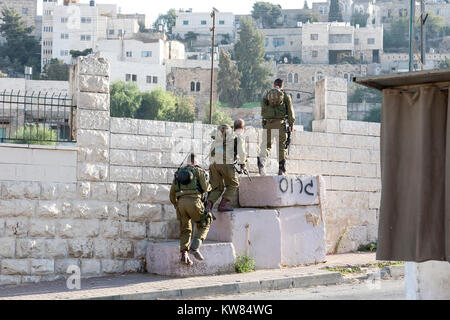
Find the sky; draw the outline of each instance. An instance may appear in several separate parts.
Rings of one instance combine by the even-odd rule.
[[[255,1],[256,0],[171,0],[162,1],[156,0],[96,0],[96,3],[117,4],[121,9],[121,13],[145,13],[150,22],[154,22],[160,13],[166,13],[170,8],[181,9],[179,8],[186,9],[192,8],[194,12],[209,12],[214,7],[223,12],[231,12],[235,14],[249,14]],[[303,8],[304,0],[264,0],[275,4],[279,4],[284,9],[296,9]],[[38,14],[42,14],[42,0],[38,0]],[[80,3],[89,3],[89,0],[79,0]],[[308,0],[308,3],[311,7],[311,3],[320,0]]]

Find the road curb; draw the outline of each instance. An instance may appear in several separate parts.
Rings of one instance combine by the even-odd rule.
[[[334,285],[342,283],[343,279],[342,275],[338,272],[325,273],[287,277],[267,280],[239,282],[207,286],[202,286],[189,288],[153,291],[121,295],[115,295],[91,298],[85,300],[146,300],[169,299],[181,299],[198,298],[216,295],[225,295],[245,293],[258,292],[270,290],[279,290],[297,288],[303,288],[324,285]]]

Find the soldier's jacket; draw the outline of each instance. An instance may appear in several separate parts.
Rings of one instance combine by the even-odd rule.
[[[177,208],[178,202],[178,198],[181,196],[190,197],[196,199],[200,199],[204,193],[209,192],[211,188],[210,184],[209,184],[205,170],[197,166],[186,166],[180,169],[187,168],[192,170],[195,176],[196,183],[187,186],[180,186],[178,182],[174,179],[171,186],[170,193],[169,197],[172,204]]]
[[[295,122],[295,117],[291,96],[282,90],[280,90],[284,93],[283,98],[283,102],[279,105],[275,106],[271,106],[269,103],[268,94],[272,91],[268,90],[265,94],[261,102],[261,112],[263,119],[269,120],[270,119],[283,119],[287,118],[290,126],[293,126]]]
[[[226,125],[222,125],[212,133],[211,137],[213,140],[211,146],[210,157],[211,163],[224,164],[233,164],[237,160],[239,164],[246,164],[247,160],[247,155],[245,150],[245,146],[244,139],[242,133],[238,132],[233,132],[232,128]]]

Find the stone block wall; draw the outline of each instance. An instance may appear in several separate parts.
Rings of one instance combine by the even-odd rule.
[[[83,277],[145,270],[145,252],[149,240],[178,239],[179,227],[175,211],[169,201],[169,191],[174,172],[191,151],[200,155],[200,166],[207,167],[213,126],[196,123],[178,123],[109,117],[109,62],[96,56],[80,57],[71,77],[71,86],[77,106],[76,121],[76,134],[77,144],[72,147],[37,147],[0,145],[0,167],[5,168],[0,174],[1,195],[0,200],[0,284],[35,282],[68,276],[66,267],[73,265],[79,266]],[[360,245],[376,239],[380,186],[379,149],[379,125],[344,120],[338,116],[332,119],[324,118],[314,121],[315,132],[295,131],[287,166],[289,174],[323,175],[325,179],[327,204],[325,212],[327,252],[333,252],[339,242],[339,252],[352,251]],[[256,162],[262,130],[249,127],[245,130],[251,175],[257,172]],[[276,173],[278,166],[274,147],[268,167],[268,173]],[[326,115],[331,115],[326,104],[321,107]],[[343,91],[336,86],[334,91]],[[339,106],[339,100],[332,103]]]

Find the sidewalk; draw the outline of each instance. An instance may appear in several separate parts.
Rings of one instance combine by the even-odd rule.
[[[261,270],[244,274],[234,274],[185,278],[174,278],[148,274],[129,274],[106,277],[85,279],[81,280],[81,290],[68,290],[66,286],[66,280],[42,283],[0,287],[0,300],[46,300],[87,299],[145,299],[149,300],[160,299],[183,299],[221,294],[231,294],[269,290],[275,290],[323,285],[332,285],[341,283],[344,279],[340,273],[322,270],[327,267],[368,264],[377,262],[375,258],[375,253],[353,253],[327,256],[327,262],[318,265],[270,270]]]

